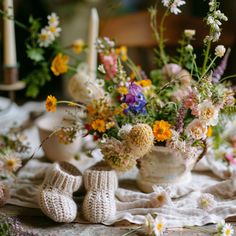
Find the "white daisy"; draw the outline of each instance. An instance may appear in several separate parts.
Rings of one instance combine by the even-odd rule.
[[[18,170],[22,165],[22,163],[21,159],[17,156],[15,152],[8,151],[8,152],[4,153],[6,154],[1,154],[0,158],[3,164],[2,168],[7,171],[14,172]]]
[[[172,201],[170,197],[163,187],[159,187],[154,185],[153,187],[154,193],[151,195],[153,195],[150,200],[149,207],[154,208],[162,207],[164,205],[173,205]]]
[[[50,13],[52,14],[47,17],[48,19],[48,24],[51,26],[58,26],[59,24],[59,17],[54,13]]]
[[[163,235],[164,231],[165,233],[166,227],[166,220],[161,216],[160,216],[156,215],[158,216],[154,219],[153,226],[153,231],[155,234],[155,236],[159,236]]]
[[[54,41],[54,37],[52,33],[44,28],[41,31],[41,32],[38,37],[39,46],[42,47],[47,47]]]
[[[45,29],[50,32],[51,32],[51,33],[55,39],[56,38],[59,37],[61,30],[61,28],[53,25],[49,25],[48,27],[47,25]]]
[[[206,193],[204,194],[203,194],[199,197],[198,202],[198,207],[204,210],[209,211],[213,209],[217,204],[217,202],[215,200],[213,195],[211,194]]]
[[[222,236],[230,236],[234,235],[234,230],[232,226],[230,224],[226,223],[223,227],[222,232]]]

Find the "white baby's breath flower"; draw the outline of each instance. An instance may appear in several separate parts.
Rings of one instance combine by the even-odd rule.
[[[232,226],[230,224],[226,223],[223,227],[222,232],[222,236],[233,236],[234,234],[234,230]]]
[[[155,219],[154,218],[153,226],[153,230],[156,236],[160,236],[163,235],[164,231],[165,233],[166,227],[166,220],[161,216],[157,215]]]
[[[205,123],[198,119],[194,119],[187,127],[186,130],[186,134],[194,139],[198,140],[203,139],[207,138],[206,137],[207,131],[207,127]]]
[[[199,113],[199,118],[201,121],[206,123],[206,125],[214,126],[218,123],[219,109],[214,106],[211,101],[205,100],[204,102],[198,105],[198,109],[200,114]]]
[[[199,197],[198,202],[198,207],[204,210],[209,211],[213,209],[217,204],[217,202],[215,200],[213,195],[211,194],[206,193],[204,194],[203,194]]]
[[[39,46],[42,47],[47,47],[54,41],[54,37],[52,33],[46,29],[44,28],[43,28],[40,33],[38,37]]]
[[[61,30],[61,28],[53,25],[50,25],[46,27],[46,30],[52,33],[53,37],[55,38],[59,37]]]
[[[162,0],[162,2],[164,6],[169,8],[171,13],[178,15],[176,14],[181,13],[181,10],[177,7],[179,7],[185,4],[186,2],[182,0]]]
[[[47,17],[48,19],[48,24],[51,26],[58,26],[59,24],[59,17],[55,14],[57,13],[50,13],[52,14]]]
[[[188,38],[193,38],[191,37],[195,36],[196,32],[196,30],[191,29],[188,29],[184,30],[184,35]]]
[[[105,66],[101,64],[101,65],[98,66],[98,71],[99,71],[104,74],[106,74],[106,72],[104,67]]]
[[[226,51],[225,47],[222,45],[218,45],[215,49],[215,55],[219,57],[223,57]]]
[[[131,130],[132,129],[132,125],[130,124],[126,124],[122,126],[118,132],[118,136],[123,139],[124,139]]]

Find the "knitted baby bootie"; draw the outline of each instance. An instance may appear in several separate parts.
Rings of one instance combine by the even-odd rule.
[[[58,163],[54,163],[48,170],[42,185],[38,193],[38,203],[43,213],[53,220],[57,222],[72,222],[76,218],[77,212],[77,204],[73,201],[72,196],[73,192],[77,191],[81,185],[82,181],[82,177],[80,171],[74,166],[67,162],[60,162]]]
[[[87,169],[84,174],[84,183],[87,193],[84,199],[83,206],[83,213],[86,220],[93,223],[102,223],[105,221],[114,217],[116,212],[115,191],[118,186],[118,181],[117,177],[116,172],[109,167],[97,166]]]

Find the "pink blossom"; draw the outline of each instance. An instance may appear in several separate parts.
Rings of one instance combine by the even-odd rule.
[[[100,58],[102,63],[104,66],[106,73],[106,78],[104,79],[108,80],[112,79],[114,77],[118,70],[117,65],[117,59],[118,59],[116,54],[114,53],[116,52],[110,52],[112,53],[108,55],[100,54]]]
[[[225,155],[225,159],[228,161],[230,165],[235,165],[236,163],[236,161],[233,154],[229,153],[228,153]]]

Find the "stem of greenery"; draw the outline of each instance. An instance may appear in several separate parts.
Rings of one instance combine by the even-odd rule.
[[[232,78],[236,78],[236,74],[235,74],[233,75],[232,75],[224,77],[219,81],[220,83],[228,79]]]
[[[200,80],[205,76],[212,66],[217,58],[219,57],[215,56],[213,60],[212,60],[210,64],[207,68],[206,70],[205,68],[205,71],[202,75],[200,79]]]
[[[80,104],[74,102],[68,101],[57,101],[57,104],[65,104],[71,106],[73,106],[81,108],[86,109],[86,107]]]
[[[7,14],[4,10],[3,12],[0,8],[0,15],[2,15],[4,19],[5,18],[6,18],[10,20],[13,20],[16,25],[25,30],[29,32],[31,30],[29,28],[20,22],[16,20],[15,19],[13,16],[7,15]]]
[[[210,51],[211,47],[211,41],[208,41],[207,48],[205,54],[203,65],[202,69],[202,73],[205,74],[205,72],[207,64]]]
[[[130,235],[135,232],[142,228],[141,226],[135,229],[133,229],[122,235],[122,236],[126,236]]]
[[[134,72],[136,77],[138,80],[142,80],[142,78],[139,71],[138,71],[137,67],[129,57],[126,62],[127,65],[131,70],[132,71]]]
[[[165,32],[164,23],[166,18],[169,14],[169,9],[167,9],[164,14],[161,20],[159,29],[160,31],[159,46],[160,52],[160,56],[162,61],[164,65],[167,64],[167,59],[164,49],[164,30]]]

